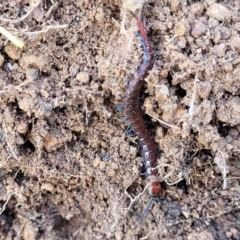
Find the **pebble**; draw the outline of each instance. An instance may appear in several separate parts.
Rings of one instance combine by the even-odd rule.
[[[233,70],[233,66],[231,62],[224,62],[222,66],[225,72],[232,72]]]
[[[176,36],[180,36],[178,37],[183,36],[184,36],[187,31],[187,29],[186,25],[182,22],[179,22],[175,25],[174,30],[174,35]]]
[[[2,66],[4,61],[4,57],[0,54],[0,68]]]
[[[26,78],[31,81],[35,81],[38,77],[38,69],[32,68],[27,68],[26,71]]]
[[[224,44],[218,44],[220,45],[215,45],[212,50],[212,51],[216,56],[220,57],[224,57],[225,55],[226,49],[226,45]]]
[[[45,190],[51,192],[53,192],[54,188],[54,185],[53,184],[48,182],[44,182],[41,186],[41,190]]]
[[[231,11],[229,9],[222,5],[217,3],[212,4],[209,8],[208,7],[207,14],[208,16],[216,19],[220,21],[230,21],[231,19]]]
[[[209,5],[211,5],[217,2],[217,0],[205,0],[205,2]]]
[[[23,240],[31,240],[36,239],[36,237],[38,233],[39,229],[35,226],[33,226],[33,225],[30,221],[28,222],[23,226],[25,226],[23,231],[22,236]]]
[[[20,59],[22,54],[22,50],[21,50],[14,45],[12,44],[10,44],[6,46],[5,47],[4,49],[6,53],[10,58],[14,60],[18,60]]]
[[[225,203],[224,202],[223,198],[219,197],[218,196],[217,201],[218,206],[223,207]]]
[[[177,12],[179,10],[180,0],[173,0],[171,1],[170,10],[172,12]]]
[[[30,66],[32,67],[30,68],[37,68],[44,72],[49,72],[50,70],[49,57],[46,55],[31,55],[25,54],[27,55],[23,55],[19,62],[20,66],[25,70]]]
[[[197,21],[193,24],[191,34],[194,38],[198,38],[202,36],[207,30],[207,28],[205,24],[200,21]]]
[[[230,231],[234,237],[236,237],[238,232],[238,230],[234,228],[230,228]]]
[[[199,3],[195,3],[190,6],[190,11],[196,16],[200,16],[202,15],[204,11],[204,7],[203,4]]]
[[[90,79],[89,74],[86,72],[79,72],[76,77],[77,80],[82,83],[88,83]]]
[[[27,122],[22,120],[23,121],[16,122],[16,131],[21,134],[25,134],[28,130],[28,123]]]

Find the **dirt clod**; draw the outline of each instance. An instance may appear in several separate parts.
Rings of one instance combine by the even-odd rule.
[[[193,24],[191,34],[194,38],[198,38],[202,36],[207,30],[207,28],[205,24],[200,21],[197,21]]]
[[[212,4],[209,8],[208,7],[207,14],[208,16],[216,19],[220,21],[230,21],[232,15],[230,10],[226,7],[221,4],[217,3]]]
[[[10,44],[6,46],[5,47],[4,49],[7,54],[10,58],[14,60],[18,60],[20,59],[22,54],[22,50],[21,50],[18,48],[13,44]]]

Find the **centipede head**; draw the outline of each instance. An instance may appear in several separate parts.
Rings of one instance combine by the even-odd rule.
[[[149,188],[149,194],[151,198],[155,198],[158,197],[162,189],[161,184],[159,181],[156,181],[152,182]]]

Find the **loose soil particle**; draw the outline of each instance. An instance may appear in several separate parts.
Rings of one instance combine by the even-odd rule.
[[[239,1],[208,0],[198,1],[177,0],[171,1],[114,1],[110,0],[84,1],[20,1],[10,0],[0,2],[1,26],[25,41],[25,48],[21,51],[0,35],[0,123],[0,239],[132,239],[209,239],[240,239],[239,210],[240,185],[239,180],[240,118],[240,78],[240,33]],[[142,11],[154,51],[155,63],[142,92],[142,109],[152,117],[145,116],[159,152],[159,170],[164,189],[161,198],[170,203],[183,207],[183,215],[176,217],[168,208],[155,203],[146,219],[139,226],[135,226],[150,199],[146,191],[138,198],[134,198],[145,190],[147,182],[139,173],[144,169],[137,138],[126,131],[128,121],[123,122],[124,114],[121,110],[127,82],[141,62],[142,54],[141,44],[136,33],[136,22],[126,10],[137,12]],[[164,121],[171,126],[166,126],[158,121]]]

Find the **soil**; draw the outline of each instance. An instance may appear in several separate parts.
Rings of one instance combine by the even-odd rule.
[[[240,0],[175,0],[171,1],[97,0],[66,1],[62,0],[10,0],[0,2],[1,26],[24,41],[25,45],[21,51],[1,34],[0,39],[0,126],[0,239],[98,239],[146,239],[211,240],[240,239],[240,162],[239,158],[240,146]],[[154,52],[154,66],[140,95],[147,125],[154,139],[159,152],[158,166],[163,187],[160,197],[166,204],[154,203],[145,219],[137,224],[149,201],[147,179],[143,176],[144,166],[137,138],[130,130],[123,109],[123,99],[127,82],[141,63],[142,53],[141,43],[137,34],[136,21],[128,11],[143,15]],[[169,203],[183,208],[181,214],[174,214],[174,208],[167,207]]]

